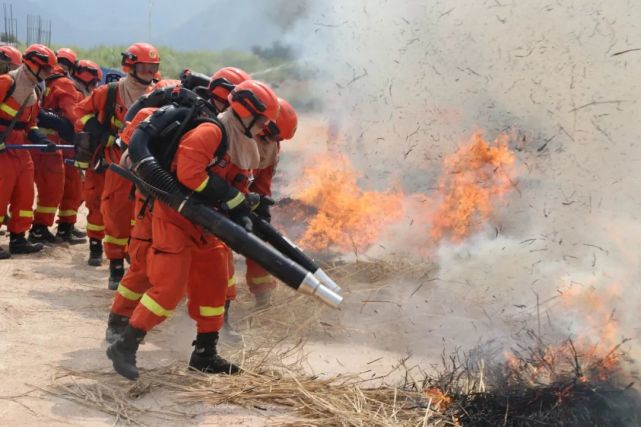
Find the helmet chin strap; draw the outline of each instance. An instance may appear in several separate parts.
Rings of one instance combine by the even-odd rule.
[[[41,68],[42,67],[38,66],[38,72],[36,73],[34,73],[28,65],[26,67],[29,72],[35,77],[38,83],[39,83],[45,80],[44,79],[40,77]]]
[[[253,138],[253,135],[251,134],[251,130],[257,121],[258,120],[258,116],[257,115],[253,115],[252,121],[250,122],[249,126],[245,126],[245,125],[242,119],[236,112],[236,111],[232,110],[234,115],[239,121],[244,131],[244,135],[249,138]]]

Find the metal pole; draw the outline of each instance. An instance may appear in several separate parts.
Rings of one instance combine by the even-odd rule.
[[[148,41],[151,42],[152,24],[152,14],[153,4],[153,0],[149,0],[148,5]]]

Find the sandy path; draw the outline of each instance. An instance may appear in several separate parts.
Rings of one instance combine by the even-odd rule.
[[[112,293],[106,289],[107,267],[94,268],[86,265],[86,246],[48,248],[40,254],[13,258],[0,264],[0,384],[0,415],[3,425],[113,425],[117,418],[98,410],[63,399],[44,391],[64,368],[93,371],[109,371],[111,366],[105,355],[104,328]],[[316,374],[329,374],[341,372],[361,372],[366,376],[388,372],[403,355],[418,352],[435,357],[441,352],[441,346],[425,347],[425,340],[439,342],[441,337],[426,336],[424,326],[434,311],[424,310],[424,318],[411,315],[424,302],[414,298],[409,306],[409,295],[415,287],[406,287],[400,292],[392,292],[384,283],[352,290],[346,289],[347,301],[342,312],[321,309],[314,303],[316,317],[303,328],[296,329],[295,323],[306,320],[290,313],[289,301],[305,302],[287,289],[278,289],[274,307],[264,315],[292,320],[291,339],[303,336],[307,337],[308,369]],[[272,424],[287,419],[287,411],[278,408],[246,409],[232,406],[180,405],[171,394],[159,389],[136,401],[136,405],[150,412],[137,419],[146,424],[161,425],[257,425]],[[148,369],[188,360],[194,333],[193,324],[182,309],[178,314],[149,335],[139,355],[139,365]],[[246,320],[252,308],[251,298],[241,286],[241,295],[233,316],[240,329],[248,336],[264,334],[268,325]],[[165,415],[173,411],[189,416],[179,418]],[[8,238],[0,236],[0,245],[6,246]],[[373,303],[362,303],[366,300],[386,301]],[[123,380],[123,388],[132,384]],[[223,346],[223,353],[232,351]]]

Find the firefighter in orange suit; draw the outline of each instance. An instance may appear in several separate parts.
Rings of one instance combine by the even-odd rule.
[[[10,45],[0,46],[0,74],[5,74],[9,72],[18,68],[22,63],[22,53],[16,48]]]
[[[260,165],[253,173],[254,179],[249,189],[253,193],[259,194],[264,201],[254,210],[258,216],[270,222],[271,216],[269,209],[270,203],[274,203],[270,198],[272,194],[272,180],[278,161],[281,141],[293,138],[297,128],[297,115],[295,109],[286,100],[279,98],[279,115],[276,121],[269,124],[265,129],[256,139],[260,155]],[[272,291],[276,286],[276,281],[270,274],[251,259],[246,259],[246,280],[250,291],[256,298],[256,309],[264,308],[270,304]]]
[[[11,205],[11,218],[8,224],[10,235],[9,252],[0,249],[0,259],[10,258],[10,254],[20,254],[38,252],[43,248],[41,243],[32,244],[23,235],[31,227],[33,216],[32,206],[34,198],[34,166],[30,155],[27,151],[10,149],[12,145],[29,143],[42,144],[50,149],[53,144],[37,129],[36,124],[39,108],[36,86],[51,74],[57,62],[54,52],[44,45],[36,44],[28,47],[23,54],[23,65],[7,74],[0,76],[0,161],[0,222],[4,221],[8,206]]]
[[[118,286],[109,315],[106,333],[106,339],[108,343],[114,342],[124,331],[133,312],[144,292],[148,290],[150,286],[147,270],[147,257],[152,241],[152,212],[153,202],[138,191],[136,191],[134,212],[136,216],[136,222],[132,230],[128,250],[130,266]],[[140,123],[154,112],[157,108],[142,108],[122,132],[120,137],[123,142],[128,145],[132,134]]]
[[[151,222],[152,214],[149,203],[141,194],[137,193],[135,211],[136,217],[136,223],[132,231],[129,249],[130,265],[117,290],[108,319],[108,324],[106,332],[106,340],[111,343],[123,332],[139,300],[150,285],[146,270],[147,254],[152,242],[151,229]],[[215,106],[217,111],[221,112],[227,109],[229,105],[228,97],[232,89],[238,84],[250,78],[246,72],[237,68],[226,67],[219,70],[212,76],[209,86],[210,103]],[[138,123],[152,113],[153,109],[146,108],[140,111],[122,133],[121,139],[127,143],[130,134]],[[229,303],[225,304],[225,326],[221,332],[228,334],[227,339],[236,339],[241,338],[229,327],[228,318]],[[235,291],[235,283],[233,279],[233,257],[229,249],[230,277],[228,281],[228,286]],[[173,80],[162,80],[156,85],[155,89],[171,86],[179,86],[181,82]]]
[[[110,111],[107,105],[109,85],[100,86],[78,105],[76,126],[77,130],[85,130],[96,135],[100,135],[104,124],[109,128],[111,135],[101,143],[95,157],[97,159],[87,172],[85,184],[85,202],[89,210],[87,231],[90,238],[90,265],[100,265],[102,258],[102,241],[104,237],[105,251],[110,263],[109,289],[116,289],[124,273],[124,259],[133,219],[133,202],[130,198],[132,184],[105,168],[111,162],[119,163],[122,148],[115,143],[117,134],[123,126],[122,121],[129,107],[141,96],[152,88],[154,75],[158,72],[160,57],[156,48],[146,43],[135,43],[122,53],[122,67],[129,74],[114,84],[116,90],[115,105],[111,108],[114,113],[108,123],[104,123],[106,111]]]
[[[38,119],[39,127],[44,134],[52,141],[57,144],[72,144],[74,139],[73,125],[75,104],[82,98],[70,78],[76,64],[77,56],[70,48],[60,48],[57,53],[57,66],[53,68],[53,73],[45,79],[45,89],[42,97],[40,114]],[[73,236],[70,231],[65,232],[64,227],[55,237],[47,228],[53,225],[56,213],[63,197],[65,185],[65,171],[62,151],[47,152],[32,150],[31,154],[35,170],[35,181],[38,192],[32,228],[29,235],[29,240],[34,243],[60,243],[64,241],[71,243],[83,243],[84,241]]]
[[[65,164],[65,182],[62,200],[61,200],[58,212],[58,227],[57,236],[63,240],[73,244],[86,243],[86,234],[75,227],[77,219],[77,212],[83,200],[83,184],[80,171],[74,166],[69,164]],[[78,102],[87,97],[102,79],[102,70],[95,62],[87,60],[78,60],[73,70],[72,77],[72,81],[75,86]],[[63,159],[73,159],[73,153],[69,152],[63,152]]]
[[[211,103],[215,106],[218,112],[223,112],[229,108],[229,95],[235,86],[252,78],[249,74],[243,70],[235,67],[224,67],[213,74],[211,78],[209,86],[210,98]],[[227,297],[225,305],[224,324],[220,332],[225,340],[233,342],[239,342],[242,338],[234,329],[231,325],[229,318],[231,303],[237,297],[237,292],[233,254],[232,250],[226,246],[228,259],[228,288]]]
[[[129,379],[137,379],[136,354],[140,343],[148,331],[171,315],[183,296],[187,294],[189,299],[188,312],[197,322],[197,334],[189,365],[191,369],[209,373],[236,373],[240,369],[217,354],[218,332],[223,325],[228,276],[228,262],[227,249],[222,242],[162,203],[157,201],[154,206],[152,225],[153,244],[148,259],[148,270],[151,288],[144,293],[121,337],[108,347],[107,354],[117,372]],[[269,87],[260,82],[249,80],[236,86],[230,95],[231,108],[219,116],[219,125],[209,122],[200,124],[182,136],[172,163],[172,170],[181,184],[197,192],[199,196],[226,211],[231,219],[247,229],[251,230],[250,207],[244,195],[248,188],[251,171],[258,166],[259,155],[254,138],[269,121],[276,119],[279,107],[277,97]],[[220,126],[224,127],[228,148],[219,159],[215,154],[223,140],[223,133]]]

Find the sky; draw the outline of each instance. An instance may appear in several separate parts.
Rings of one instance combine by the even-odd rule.
[[[128,44],[139,41],[145,41],[182,50],[212,50],[231,49],[246,50],[255,45],[267,46],[282,36],[282,26],[278,22],[279,13],[270,13],[270,9],[277,7],[284,2],[276,0],[182,0],[178,2],[167,0],[112,0],[108,1],[84,0],[81,8],[78,1],[72,0],[15,0],[2,2],[8,6],[12,5],[14,18],[18,19],[18,39],[26,39],[27,15],[37,15],[46,21],[51,20],[53,44],[75,46],[88,48],[99,45]]]

